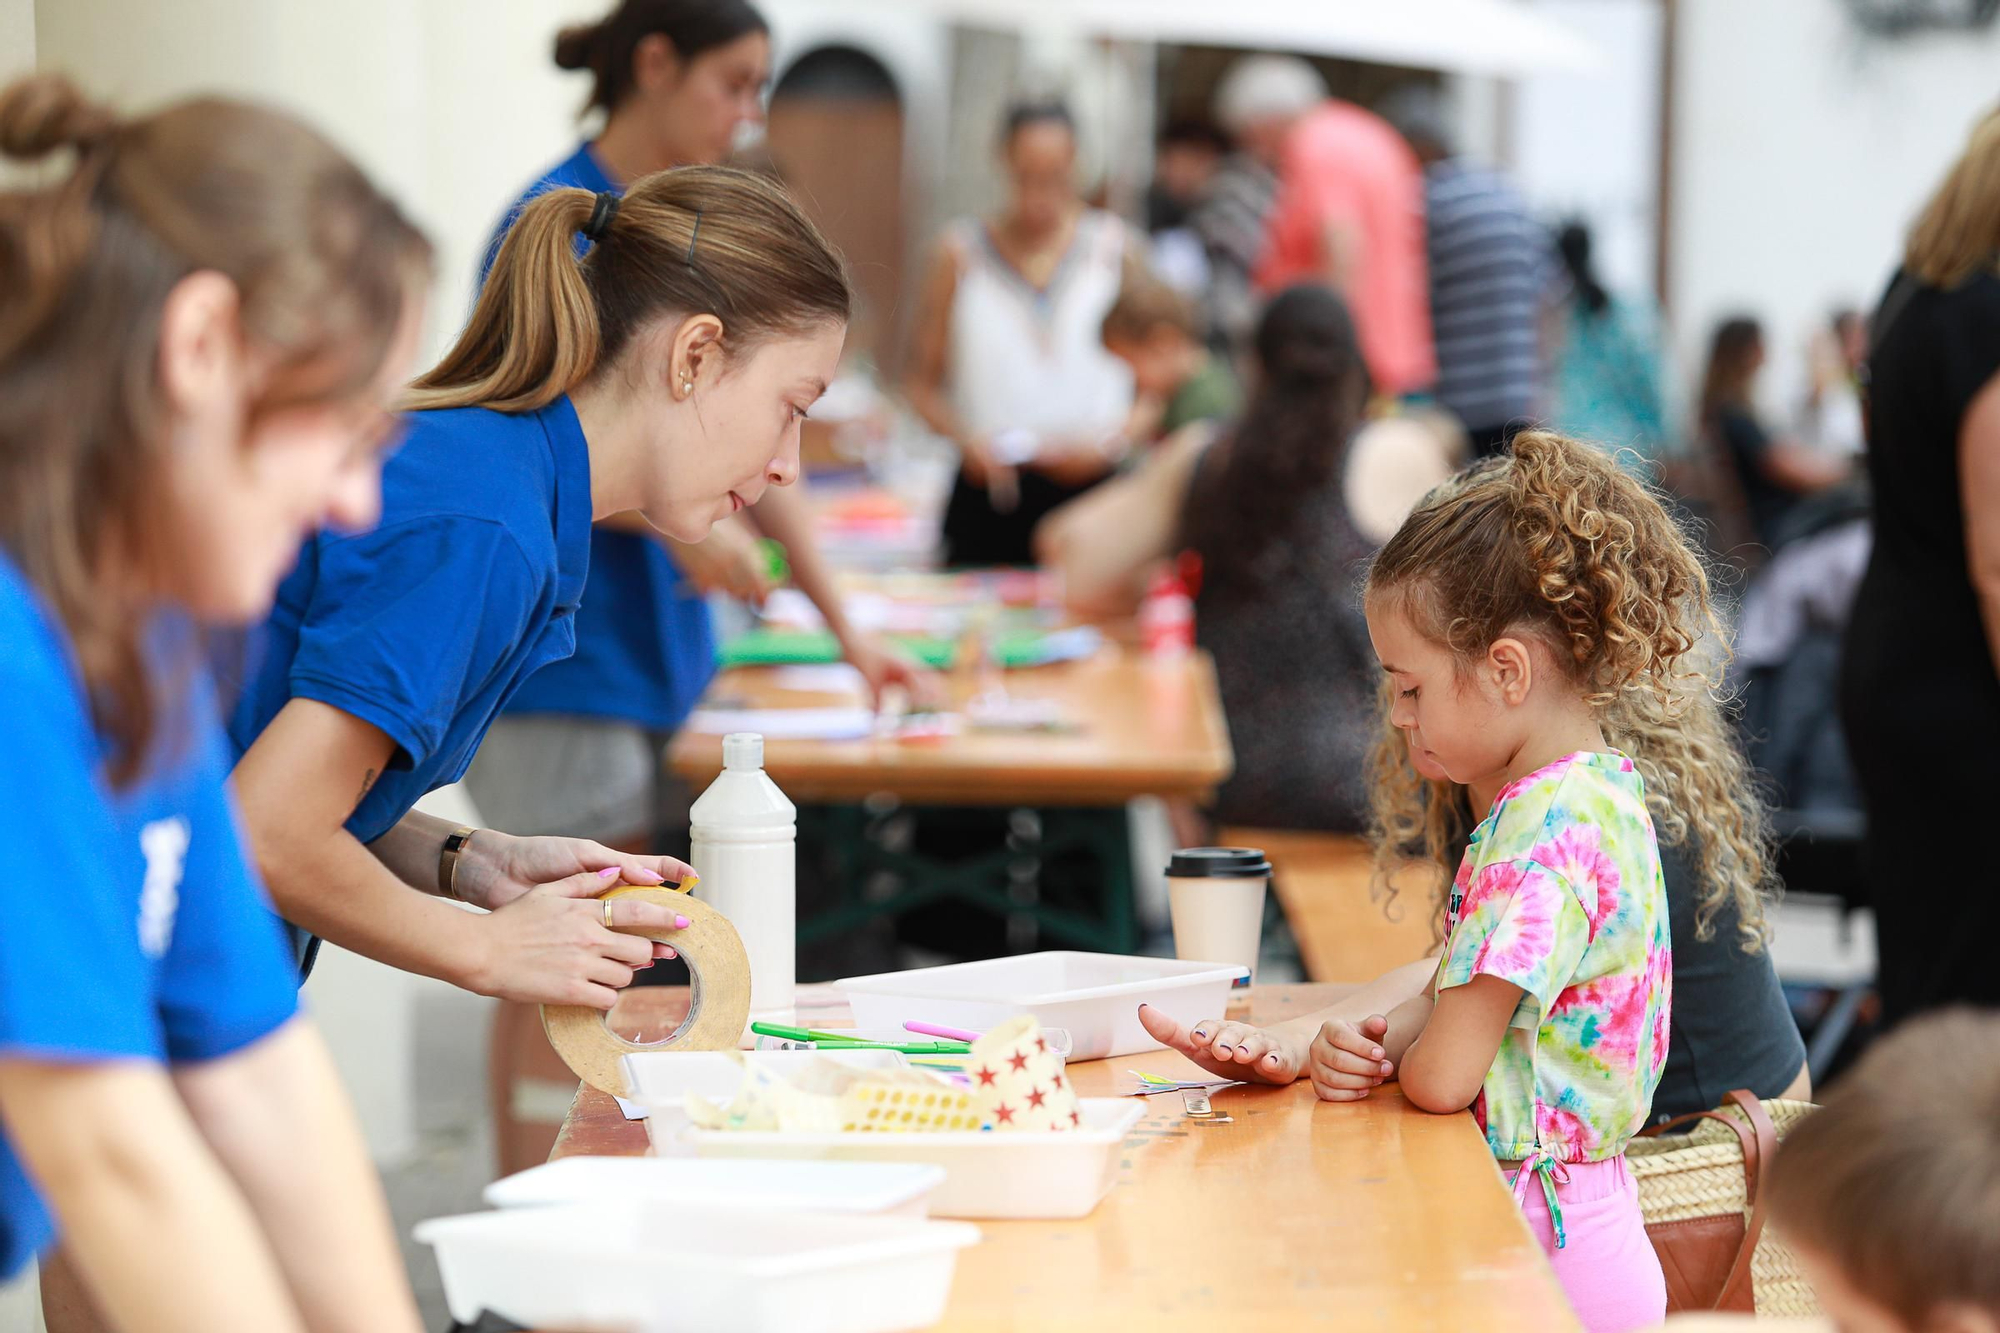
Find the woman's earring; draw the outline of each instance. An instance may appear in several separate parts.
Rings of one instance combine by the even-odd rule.
[[[692,378],[684,375],[681,382],[680,389],[681,396],[685,397],[692,392],[693,384]]]

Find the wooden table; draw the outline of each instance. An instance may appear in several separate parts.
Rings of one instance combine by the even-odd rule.
[[[1234,766],[1212,661],[1204,654],[1157,661],[1112,643],[1090,660],[1005,673],[1005,687],[1012,698],[1054,701],[1081,729],[1074,734],[964,734],[928,740],[768,740],[765,769],[801,809],[800,838],[830,849],[830,898],[801,913],[801,942],[837,937],[882,918],[941,901],[965,903],[1004,916],[1026,917],[1058,946],[1132,954],[1140,945],[1125,804],[1139,796],[1205,798]],[[1038,812],[1032,846],[995,828],[985,840],[955,844],[949,857],[927,854],[877,838],[867,802],[886,794],[906,806],[1032,808]],[[856,697],[781,689],[772,667],[722,672],[704,697],[756,708],[804,708],[854,704]],[[1094,865],[1096,902],[1087,910],[1020,894],[1023,860],[1039,865],[1083,855]],[[681,730],[670,746],[669,761],[697,792],[720,772],[722,737]],[[978,687],[964,674],[945,678],[954,708]]]
[[[1156,1096],[1123,1147],[1118,1185],[1089,1217],[1072,1221],[979,1223],[985,1240],[961,1255],[943,1330],[1203,1330],[1315,1328],[1567,1333],[1580,1327],[1468,1114],[1436,1117],[1411,1108],[1392,1084],[1356,1104],[1320,1103],[1303,1083],[1286,1088],[1240,1087],[1215,1093],[1212,1104],[1233,1123],[1205,1125],[1185,1119],[1178,1095]],[[553,1154],[640,1155],[647,1149],[643,1125],[624,1120],[608,1095],[581,1087]],[[1070,1066],[1075,1086],[1084,1096],[1114,1096],[1130,1085],[1127,1066],[1175,1078],[1195,1068],[1177,1054],[1155,1053]],[[1293,985],[1255,993],[1249,1017],[1273,1022],[1329,1003],[1343,988]],[[845,1024],[845,1006],[824,987],[801,989],[801,1021],[817,1026]],[[655,1024],[688,1002],[686,992],[650,987],[625,999]]]
[[[1076,735],[971,733],[934,740],[768,740],[765,749],[766,771],[796,801],[851,804],[884,792],[916,805],[1118,806],[1140,795],[1203,798],[1231,773],[1233,760],[1212,662],[1205,654],[1157,662],[1113,644],[1091,660],[1005,673],[1005,689],[1016,699],[1053,701],[1083,729]],[[746,668],[720,673],[704,698],[739,700],[754,708],[803,708],[852,704],[855,697],[779,689],[773,668]],[[670,745],[669,762],[698,791],[721,770],[722,737],[681,731]],[[952,708],[962,704],[975,686],[956,672],[945,680]]]

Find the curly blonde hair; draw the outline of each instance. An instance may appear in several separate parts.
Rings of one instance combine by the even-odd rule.
[[[1735,744],[1716,683],[1729,650],[1700,559],[1659,499],[1594,447],[1547,432],[1525,432],[1515,440],[1511,455],[1475,465],[1431,492],[1378,555],[1367,582],[1370,596],[1393,596],[1418,629],[1469,661],[1506,633],[1534,632],[1562,656],[1609,743],[1633,759],[1642,776],[1659,839],[1695,850],[1700,883],[1695,894],[1697,937],[1707,939],[1724,904],[1734,904],[1742,947],[1754,954],[1768,940],[1765,906],[1776,890],[1767,809],[1752,771]],[[1370,770],[1378,893],[1395,904],[1394,879],[1416,861],[1442,873],[1431,911],[1441,925],[1445,883],[1477,819],[1461,785],[1425,779],[1412,764],[1405,736],[1390,724],[1386,683]]]

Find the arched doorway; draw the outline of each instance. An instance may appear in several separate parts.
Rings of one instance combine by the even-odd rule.
[[[772,163],[810,215],[846,256],[861,300],[848,346],[869,353],[891,382],[900,356],[901,297],[905,286],[903,103],[894,79],[879,59],[851,45],[828,45],[812,49],[793,62],[773,87],[766,138]]]

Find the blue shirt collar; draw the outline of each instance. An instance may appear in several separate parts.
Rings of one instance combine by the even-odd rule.
[[[592,143],[587,140],[580,144],[570,160],[578,186],[596,192],[609,191],[622,194],[624,189],[614,181],[595,152]]]
[[[555,480],[555,533],[558,553],[557,604],[562,611],[573,611],[582,599],[588,568],[593,518],[587,443],[571,399],[564,394],[535,414],[550,448]]]

